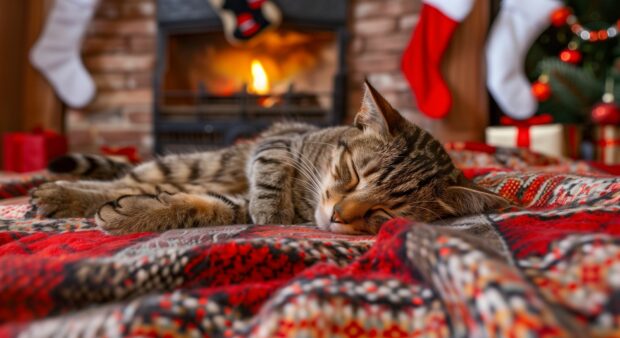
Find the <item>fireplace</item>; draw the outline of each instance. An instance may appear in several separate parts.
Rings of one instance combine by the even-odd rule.
[[[225,39],[220,20],[207,0],[158,0],[158,60],[154,83],[154,117],[155,151],[159,153],[205,150],[230,144],[240,139],[251,137],[275,121],[282,120],[304,121],[319,125],[330,125],[340,123],[346,114],[346,74],[345,59],[347,34],[346,29],[347,0],[276,0],[284,19],[278,28],[264,33],[243,45],[232,45]]]

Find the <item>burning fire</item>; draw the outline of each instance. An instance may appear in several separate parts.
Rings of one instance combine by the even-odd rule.
[[[221,34],[206,35],[202,38],[205,42],[203,47],[197,48],[198,43],[193,40],[179,40],[179,50],[175,59],[175,67],[170,67],[170,78],[166,80],[171,88],[183,87],[187,83],[193,90],[198,91],[200,83],[204,83],[207,91],[211,94],[219,96],[230,96],[240,93],[244,87],[248,94],[264,96],[276,96],[287,92],[293,83],[296,90],[307,90],[312,91],[317,84],[325,82],[327,87],[332,85],[329,81],[336,68],[336,60],[337,56],[333,32],[303,32],[279,30],[267,32],[256,38],[252,43],[232,47]],[[188,78],[175,78],[175,73],[188,74]],[[192,62],[182,61],[187,59],[184,54],[192,55]]]
[[[260,95],[265,95],[269,93],[270,89],[270,85],[268,77],[264,68],[260,61],[254,59],[251,63],[251,70],[252,80],[249,89],[250,92]]]

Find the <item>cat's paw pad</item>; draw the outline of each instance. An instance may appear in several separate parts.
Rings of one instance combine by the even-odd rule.
[[[87,217],[92,215],[93,206],[89,204],[90,199],[80,191],[70,187],[70,182],[61,181],[46,183],[32,190],[30,194],[31,197],[30,202],[37,215],[54,218],[77,217]]]
[[[123,196],[114,201],[107,203],[100,207],[95,216],[96,223],[103,229],[111,233],[118,234],[151,231],[158,231],[164,228],[174,215],[174,195],[163,193],[157,196],[153,195],[131,195]]]

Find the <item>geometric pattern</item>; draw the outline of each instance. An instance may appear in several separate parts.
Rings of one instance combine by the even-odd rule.
[[[423,225],[398,218],[385,223],[377,236],[351,236],[328,233],[311,226],[269,225],[239,225],[113,236],[99,230],[91,219],[28,219],[24,206],[0,206],[0,337],[145,336],[194,337],[554,337],[620,337],[620,178],[609,176],[582,163],[553,159],[521,150],[499,149],[473,144],[452,144],[447,147],[458,166],[479,184],[510,199],[516,205],[491,214],[480,214]]]
[[[29,190],[38,186],[44,183],[49,180],[48,176],[39,174],[31,175],[26,174],[21,176],[22,177],[0,181],[0,200],[16,197],[23,196],[27,194]]]

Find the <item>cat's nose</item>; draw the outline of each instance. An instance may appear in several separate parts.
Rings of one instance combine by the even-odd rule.
[[[345,224],[350,224],[359,220],[362,219],[365,212],[370,208],[364,203],[360,203],[356,201],[350,201],[344,200],[334,206],[334,210],[332,216],[332,222],[340,223]]]
[[[331,219],[330,221],[333,223],[339,223],[343,224],[345,223],[340,216],[335,207],[334,210],[332,214]]]

